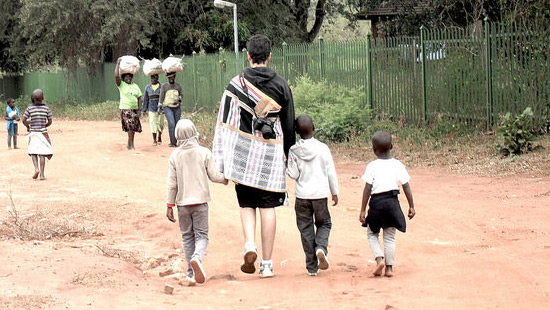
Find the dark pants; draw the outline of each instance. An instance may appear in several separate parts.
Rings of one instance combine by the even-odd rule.
[[[304,199],[296,198],[295,206],[297,226],[301,234],[301,239],[306,258],[306,267],[309,272],[318,272],[318,261],[315,253],[317,249],[321,249],[326,253],[328,253],[328,241],[332,224],[330,214],[328,208],[328,199]],[[317,229],[315,232],[315,226]]]
[[[165,107],[163,108],[168,125],[169,136],[171,145],[177,145],[177,140],[175,136],[175,127],[181,116],[181,106],[176,108]]]

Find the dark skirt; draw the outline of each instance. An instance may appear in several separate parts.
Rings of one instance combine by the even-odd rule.
[[[139,114],[138,110],[132,110],[122,109],[121,112],[121,118],[122,130],[126,132],[142,132],[142,129],[139,117]]]
[[[236,184],[235,189],[237,196],[238,201],[241,208],[272,208],[283,205],[285,198],[285,192],[273,192],[260,189],[240,184]]]
[[[371,195],[368,212],[364,226],[370,227],[371,231],[378,234],[381,228],[395,227],[398,231],[405,232],[406,230],[406,223],[405,218],[400,206],[398,198],[399,190],[395,190],[382,193]]]

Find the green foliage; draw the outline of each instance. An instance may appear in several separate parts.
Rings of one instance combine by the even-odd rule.
[[[313,118],[316,129],[316,136],[321,139],[335,142],[348,141],[352,135],[359,135],[363,133],[371,116],[371,110],[366,107],[364,103],[364,92],[359,88],[348,89],[342,86],[330,84],[326,81],[316,82],[312,81],[308,76],[304,76],[297,79],[296,85],[292,88],[297,115],[304,113],[309,114]]]
[[[151,43],[148,38],[153,32],[155,22],[159,16],[155,4],[146,0],[137,0],[130,2],[119,0],[113,0],[108,2],[96,0],[52,0],[48,1],[22,0],[20,9],[17,14],[19,23],[15,45],[18,52],[27,56],[28,62],[33,64],[34,68],[52,64],[57,64],[65,68],[75,69],[79,64],[93,66],[103,62],[105,54],[110,52],[118,57],[124,54],[135,54],[140,46],[147,46]]]
[[[535,150],[534,143],[540,141],[538,134],[534,126],[534,115],[530,107],[528,107],[520,114],[515,116],[508,112],[508,113],[501,117],[499,121],[499,129],[497,130],[500,140],[499,144],[497,146],[500,153],[505,156],[516,155]]]
[[[20,54],[13,52],[13,39],[17,32],[16,30],[19,22],[16,16],[16,14],[20,6],[20,0],[2,0],[0,3],[0,72],[19,72],[24,65],[24,58]]]
[[[114,101],[109,101],[90,103],[81,103],[71,100],[57,100],[53,101],[45,100],[45,104],[50,108],[55,119],[82,120],[94,121],[111,120],[117,120],[120,116],[119,103]],[[16,104],[22,113],[31,104],[28,97],[21,97],[16,100]]]

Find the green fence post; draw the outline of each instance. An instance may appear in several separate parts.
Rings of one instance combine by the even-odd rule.
[[[220,88],[223,88],[224,86],[223,80],[224,68],[223,69],[224,64],[222,63],[224,55],[222,55],[222,54],[224,50],[221,46],[219,49],[218,56],[218,67],[220,71],[220,84],[219,82]]]
[[[287,44],[288,43],[284,42],[282,44],[283,63],[283,72],[285,80],[289,81],[288,80],[288,72],[287,55]]]
[[[194,51],[192,52],[193,68],[193,89],[194,99],[194,103],[196,103],[198,102],[197,93],[196,72],[196,52]]]
[[[243,61],[243,70],[244,72],[244,68],[248,67],[249,63],[248,65],[248,58],[247,49],[245,48],[242,49]]]
[[[373,92],[372,94],[373,89],[372,72],[371,51],[371,43],[372,35],[370,31],[371,30],[367,31],[366,46],[366,59],[367,83],[366,87],[367,95],[367,104],[372,111],[373,107]]]
[[[491,44],[491,38],[490,33],[491,29],[491,25],[487,17],[484,19],[485,45],[486,49],[485,53],[486,73],[486,93],[487,115],[487,130],[489,130],[493,124],[492,118],[493,114],[493,109],[492,86],[492,58],[491,51],[492,53]]]
[[[319,50],[320,68],[320,74],[322,79],[324,79],[325,75],[324,68],[325,70],[324,61],[324,39],[321,37],[319,37]]]
[[[427,122],[427,86],[426,65],[426,58],[425,37],[425,27],[421,25],[420,30],[421,51],[422,71],[422,92],[423,96],[424,122]]]

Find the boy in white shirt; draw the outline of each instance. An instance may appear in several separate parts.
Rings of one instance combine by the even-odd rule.
[[[296,198],[295,206],[297,225],[301,235],[301,239],[306,258],[306,268],[309,276],[316,276],[319,269],[324,270],[328,269],[329,263],[327,258],[328,250],[328,239],[332,225],[328,205],[328,196],[332,194],[333,206],[338,204],[338,181],[331,153],[327,145],[314,138],[314,125],[310,115],[302,114],[296,119],[295,128],[301,139],[289,149],[287,173],[291,178],[296,180],[295,192]]]
[[[169,158],[169,166],[167,182],[167,217],[171,222],[175,222],[173,208],[177,205],[178,218],[186,260],[188,264],[187,276],[188,280],[203,284],[207,278],[202,266],[202,262],[208,243],[208,203],[210,196],[208,180],[227,185],[228,182],[215,166],[211,151],[198,143],[199,134],[191,119],[182,119],[175,125],[175,135],[178,147],[173,151]]]
[[[392,277],[395,254],[395,230],[406,231],[406,222],[398,200],[399,188],[399,183],[401,183],[409,205],[408,216],[411,220],[415,215],[415,211],[412,193],[409,183],[410,177],[404,165],[398,160],[391,157],[390,152],[393,146],[391,135],[385,131],[378,131],[373,134],[372,143],[374,153],[378,158],[368,164],[362,177],[366,184],[364,189],[359,220],[367,230],[368,239],[371,250],[377,263],[374,273],[375,276],[381,276],[384,268],[386,277]],[[383,253],[378,238],[381,227],[383,229],[384,251]],[[365,217],[367,203],[369,203],[368,215]]]

